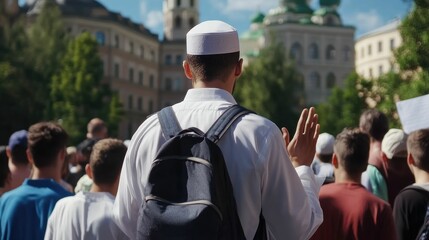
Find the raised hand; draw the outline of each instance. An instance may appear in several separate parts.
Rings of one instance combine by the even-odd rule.
[[[320,130],[320,126],[318,123],[318,116],[315,112],[315,108],[311,107],[310,109],[304,109],[302,112],[297,125],[296,131],[292,140],[290,140],[290,136],[288,130],[284,127],[282,128],[283,136],[290,158],[294,167],[302,166],[303,165],[308,166],[312,163],[315,153],[315,148],[317,140]]]

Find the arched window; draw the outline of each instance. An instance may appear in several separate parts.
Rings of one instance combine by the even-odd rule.
[[[189,27],[191,27],[191,28],[195,26],[195,19],[191,17],[189,20]]]
[[[326,49],[326,59],[330,60],[334,60],[335,58],[336,53],[335,49],[332,45],[328,45]]]
[[[301,45],[297,42],[295,42],[292,46],[290,52],[290,58],[295,60],[297,63],[301,63],[302,61],[302,49]]]
[[[335,21],[333,17],[332,16],[328,16],[327,18],[326,16],[326,25],[330,26],[335,25]]]
[[[309,58],[312,59],[319,59],[319,52],[318,45],[316,43],[312,43],[309,47]]]
[[[349,61],[351,57],[351,51],[349,47],[348,46],[344,46],[343,49],[343,60],[345,61]]]
[[[171,65],[172,63],[172,56],[170,55],[166,55],[165,58],[165,64],[167,65]]]
[[[182,24],[182,18],[180,16],[176,16],[174,23],[176,29],[177,28],[181,28]]]
[[[327,77],[326,88],[331,89],[336,85],[336,79],[335,75],[331,72],[329,73],[328,73]]]
[[[194,7],[194,0],[190,0],[190,7]]]
[[[316,72],[312,72],[310,75],[310,79],[309,88],[318,89],[320,89],[321,85],[321,81],[320,74]]]
[[[176,4],[179,8],[181,5],[181,0],[176,0]]]

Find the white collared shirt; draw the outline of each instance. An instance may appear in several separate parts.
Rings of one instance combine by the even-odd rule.
[[[259,223],[259,216],[261,208],[266,222],[269,239],[307,239],[312,235],[323,220],[323,214],[318,199],[318,193],[322,183],[316,181],[311,169],[305,166],[294,168],[288,156],[283,138],[279,129],[273,122],[255,114],[247,114],[239,121],[235,122],[218,143],[223,153],[232,184],[240,221],[247,239],[253,239]],[[125,159],[120,178],[119,188],[114,207],[114,215],[118,225],[131,239],[136,239],[138,213],[144,198],[144,190],[151,165],[160,146],[166,141],[162,134],[156,114],[147,119],[139,128],[132,138]],[[232,95],[221,89],[200,88],[189,90],[183,102],[174,105],[173,109],[182,128],[196,127],[205,132],[223,112],[228,107],[236,103]]]

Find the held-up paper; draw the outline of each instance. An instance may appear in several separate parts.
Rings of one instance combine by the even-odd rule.
[[[404,132],[408,134],[412,132],[420,129],[429,128],[429,94],[426,95],[398,102],[396,104],[398,112],[403,128]]]

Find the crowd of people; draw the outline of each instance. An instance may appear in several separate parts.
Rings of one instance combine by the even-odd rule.
[[[222,151],[232,186],[238,214],[245,239],[254,239],[261,221],[265,227],[261,239],[416,239],[429,214],[429,129],[423,129],[407,134],[402,129],[389,129],[388,117],[373,108],[362,113],[359,126],[350,126],[336,136],[320,132],[316,110],[310,107],[302,111],[293,138],[286,128],[279,128],[269,120],[254,113],[244,115],[235,121],[217,144]],[[142,233],[142,214],[148,214],[146,188],[152,164],[158,151],[169,138],[161,129],[158,117],[155,113],[144,121],[126,146],[123,141],[108,137],[108,130],[102,119],[94,118],[88,123],[86,139],[76,146],[69,146],[67,132],[56,122],[40,122],[12,134],[7,145],[0,147],[0,239],[151,239]],[[193,84],[182,102],[171,106],[182,129],[196,127],[205,133],[217,118],[231,105],[237,104],[231,93],[242,70],[237,31],[232,26],[220,21],[206,21],[191,29],[187,35],[187,57],[183,64],[184,72]]]

